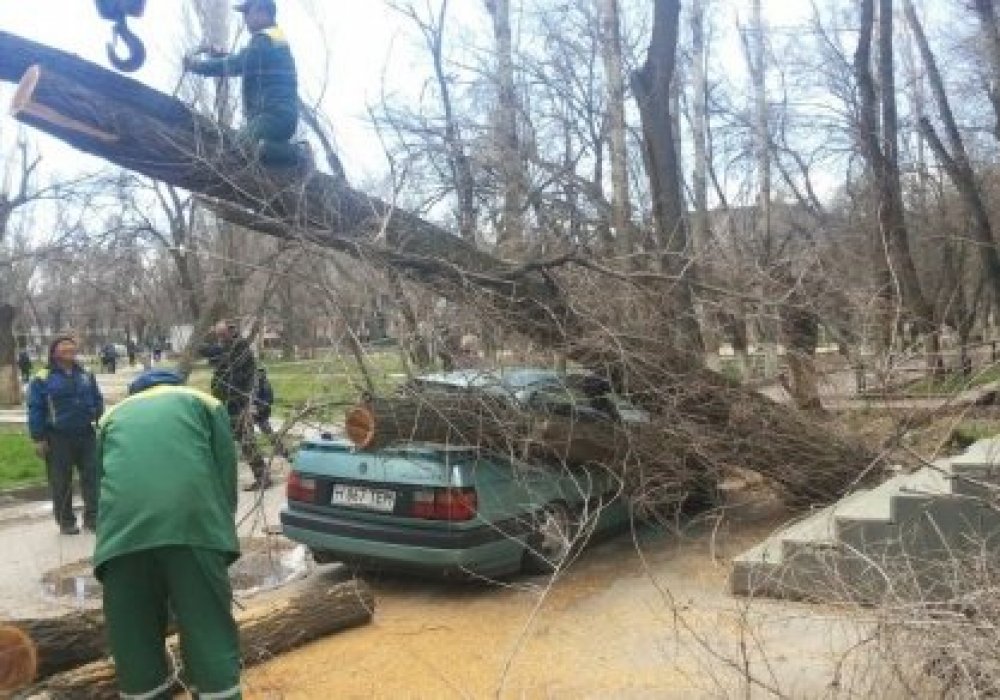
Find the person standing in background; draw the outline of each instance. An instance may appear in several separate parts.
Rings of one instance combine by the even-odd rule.
[[[95,455],[95,435],[94,424],[104,412],[104,400],[94,376],[77,362],[77,344],[73,336],[63,335],[54,339],[50,346],[47,366],[39,370],[31,380],[28,392],[28,430],[38,456],[45,460],[54,513],[62,534],[69,535],[79,534],[72,505],[72,468],[77,467],[84,504],[84,528],[95,530],[98,506]]]
[[[251,411],[252,401],[255,395],[256,371],[256,361],[249,343],[239,335],[237,327],[230,322],[222,321],[215,326],[214,331],[218,344],[216,351],[214,370],[211,382],[211,394],[226,406],[229,415],[233,436],[239,443],[243,457],[250,465],[254,478],[254,482],[246,487],[248,491],[269,488],[272,484],[268,468],[256,442]]]

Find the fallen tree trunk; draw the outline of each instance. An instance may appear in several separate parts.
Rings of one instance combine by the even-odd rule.
[[[758,471],[779,485],[790,501],[802,502],[826,501],[841,494],[877,457],[859,444],[703,367],[702,358],[676,345],[676,322],[663,302],[664,276],[652,274],[656,283],[645,284],[643,275],[609,274],[604,270],[590,297],[580,293],[572,266],[558,277],[549,270],[559,261],[514,266],[496,259],[423,219],[349,188],[344,182],[318,173],[303,180],[290,173],[262,169],[237,148],[233,133],[191,112],[178,101],[77,58],[0,31],[0,78],[21,80],[12,110],[16,118],[108,161],[220,201],[225,218],[267,233],[340,250],[393,268],[442,295],[495,314],[494,321],[607,376],[618,390],[649,410],[654,419],[643,439],[660,442],[639,465],[609,464],[609,468],[627,472],[636,489],[652,489],[660,494],[681,492],[692,475],[714,475],[733,467]],[[616,299],[619,291],[641,297],[635,308],[625,309]],[[561,262],[593,267],[590,261],[568,256]]]
[[[370,622],[374,609],[374,599],[368,586],[359,580],[343,580],[341,567],[323,567],[307,578],[272,593],[235,615],[239,628],[242,663],[246,666],[262,663],[276,655],[336,632]],[[113,662],[102,659],[53,676],[19,693],[17,697],[56,700],[116,700],[119,696]],[[166,641],[178,659],[178,638],[174,635]]]

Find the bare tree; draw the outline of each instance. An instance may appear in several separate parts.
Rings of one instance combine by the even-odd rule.
[[[909,318],[927,337],[930,344],[929,362],[935,367],[939,363],[937,349],[938,338],[932,309],[923,292],[911,254],[906,225],[898,161],[898,137],[893,48],[893,17],[891,0],[879,0],[878,94],[871,70],[872,62],[871,48],[875,24],[875,0],[861,0],[860,29],[854,60],[855,75],[859,94],[859,138],[862,153],[868,166],[877,202],[878,233],[873,254],[887,259],[886,278],[880,280],[880,292],[886,324],[890,322],[891,304],[896,289]]]
[[[611,222],[619,255],[627,255],[633,251],[635,235],[629,189],[629,173],[627,143],[627,128],[625,116],[625,75],[623,61],[621,33],[621,14],[618,0],[597,0],[599,17],[601,41],[601,51],[607,88],[607,104],[608,134],[612,190],[612,211]]]
[[[683,198],[670,95],[676,62],[680,5],[679,0],[655,0],[652,34],[645,62],[632,76],[632,85],[639,109],[644,139],[644,158],[653,204],[656,244],[661,269],[673,278],[666,292],[676,317],[677,338],[681,346],[700,350],[702,346],[701,334],[695,314],[691,282],[693,261],[691,253],[685,204]]]
[[[518,126],[519,108],[515,84],[510,0],[486,0],[486,5],[492,19],[496,54],[497,112],[495,117],[497,134],[499,167],[502,174],[503,190],[503,202],[498,243],[502,250],[517,249],[525,240],[525,224],[523,212],[525,193],[525,181]]]
[[[950,103],[939,68],[913,4],[912,0],[903,0],[904,11],[922,60],[941,123],[949,145],[945,146],[930,120],[925,115],[919,118],[920,131],[946,172],[965,203],[972,223],[971,230],[980,255],[983,278],[991,291],[994,300],[1000,300],[1000,260],[987,208]]]

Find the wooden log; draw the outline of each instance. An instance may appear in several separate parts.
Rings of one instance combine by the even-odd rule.
[[[597,416],[591,411],[575,410],[562,406],[531,411],[515,408],[508,402],[482,394],[423,392],[414,395],[371,399],[348,410],[345,423],[347,437],[362,449],[373,450],[404,442],[427,442],[470,446],[533,460],[550,460],[572,466],[588,463],[598,463],[617,466],[623,463],[629,450],[630,433],[614,420]],[[560,416],[550,409],[558,409]]]
[[[244,666],[259,664],[279,654],[333,633],[370,622],[374,611],[374,597],[365,583],[355,579],[344,580],[342,566],[320,568],[307,578],[266,595],[245,610],[236,613],[240,636],[241,656]],[[53,700],[116,700],[119,696],[113,663],[108,659],[87,664],[53,676],[19,693],[17,697]],[[176,656],[179,642],[175,635],[166,640],[168,646]]]
[[[81,611],[52,618],[26,619],[17,620],[10,623],[27,634],[34,644],[37,651],[38,663],[36,678],[42,679],[103,657],[107,655],[107,646],[104,631],[104,618],[101,610]]]

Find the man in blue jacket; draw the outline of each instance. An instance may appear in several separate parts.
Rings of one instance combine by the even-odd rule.
[[[45,460],[54,513],[62,534],[71,535],[80,533],[72,507],[72,468],[77,467],[84,504],[84,526],[93,532],[96,528],[97,509],[96,443],[94,425],[104,411],[103,397],[92,373],[88,372],[76,361],[77,343],[71,336],[59,336],[50,344],[48,365],[36,373],[29,384],[28,399],[28,428],[38,456]]]

